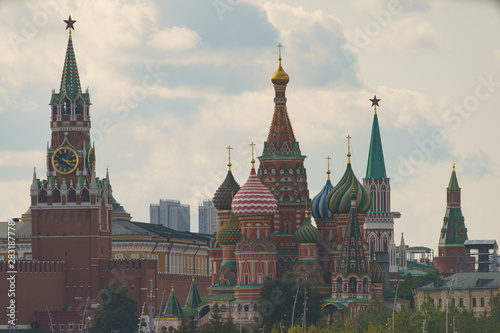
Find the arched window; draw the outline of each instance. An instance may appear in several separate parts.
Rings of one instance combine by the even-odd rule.
[[[337,293],[342,293],[342,278],[340,277],[338,277],[336,281],[336,282],[337,288],[336,286]]]
[[[368,280],[369,279],[365,278],[363,280],[363,293],[366,294],[368,293]]]
[[[79,99],[76,104],[76,108],[75,111],[76,115],[82,115],[83,113],[83,104],[82,100]]]
[[[227,311],[227,307],[226,304],[222,304],[221,309],[222,312],[226,312]]]
[[[63,102],[63,114],[65,115],[69,115],[71,111],[71,105],[69,101],[70,100],[65,99]]]
[[[90,200],[89,193],[87,189],[83,189],[81,192],[81,201],[84,202],[89,202]]]
[[[289,229],[290,226],[289,223],[286,223],[285,226],[285,233],[289,233],[290,232]]]
[[[60,203],[61,201],[61,196],[59,190],[55,189],[52,193],[52,202],[55,203]]]
[[[278,272],[283,271],[284,269],[284,259],[282,258],[278,258],[277,261],[277,268]]]
[[[348,281],[349,287],[349,293],[357,293],[357,279],[355,277],[351,277],[350,279],[349,277],[349,283]]]
[[[47,203],[47,193],[45,189],[41,189],[43,190],[40,190],[38,197],[38,202],[41,203]]]
[[[290,270],[289,271],[293,270],[293,263],[291,258],[287,258],[286,261],[286,270]]]
[[[67,201],[70,202],[76,202],[76,193],[74,189],[70,189],[68,192],[67,197]]]

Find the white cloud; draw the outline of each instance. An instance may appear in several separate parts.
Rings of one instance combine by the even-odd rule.
[[[153,31],[147,45],[151,47],[159,50],[170,51],[182,51],[192,49],[197,46],[201,39],[196,32],[185,27],[173,27],[169,28],[164,28],[160,30]]]
[[[0,167],[12,166],[13,167],[20,166],[33,165],[39,162],[44,162],[45,158],[45,152],[36,150],[38,151],[25,151],[21,152],[15,151],[2,151],[0,155]],[[43,168],[45,167],[45,163],[38,165]]]

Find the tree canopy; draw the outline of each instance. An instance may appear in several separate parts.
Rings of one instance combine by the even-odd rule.
[[[258,308],[261,326],[273,327],[277,323],[281,323],[287,327],[293,326],[297,321],[303,317],[304,311],[304,298],[307,297],[306,317],[308,325],[317,323],[321,316],[321,296],[318,290],[309,284],[302,284],[296,280],[295,276],[291,274],[275,280],[266,279],[260,293],[261,297]],[[294,322],[292,324],[292,315]],[[297,295],[297,300],[294,299]]]
[[[100,293],[100,305],[97,307],[94,319],[94,324],[90,327],[92,333],[107,333],[115,331],[122,333],[132,333],[138,330],[137,329],[139,320],[137,314],[137,303],[132,299],[126,295],[127,289],[116,284],[115,282],[107,285]]]

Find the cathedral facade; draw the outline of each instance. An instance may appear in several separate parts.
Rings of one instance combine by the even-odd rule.
[[[268,136],[259,159],[258,169],[252,156],[250,176],[241,187],[232,174],[230,161],[227,176],[216,192],[213,199],[219,218],[219,228],[210,242],[211,284],[208,295],[198,307],[200,327],[210,320],[212,306],[216,303],[223,303],[224,308],[223,317],[232,316],[234,321],[251,326],[258,315],[257,304],[265,278],[275,279],[291,273],[302,283],[308,282],[317,287],[324,297],[323,307],[352,318],[365,309],[376,299],[382,299],[382,287],[389,273],[389,244],[393,234],[394,219],[400,214],[390,212],[390,183],[386,175],[377,116],[375,112],[367,175],[363,185],[356,177],[351,166],[349,149],[346,171],[336,186],[332,185],[328,169],[326,184],[314,198],[310,199],[303,153],[293,130],[286,106],[286,88],[290,78],[282,67],[280,55],[278,68],[271,78],[275,91],[274,110]],[[377,256],[386,258],[387,264],[385,269],[375,261]],[[375,98],[376,107],[379,100]]]

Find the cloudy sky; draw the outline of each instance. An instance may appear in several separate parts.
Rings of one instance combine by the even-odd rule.
[[[83,89],[88,86],[91,94],[92,135],[96,145],[98,176],[104,176],[108,164],[115,197],[138,221],[149,221],[149,204],[162,199],[178,199],[191,205],[192,231],[198,231],[197,205],[204,199],[210,199],[225,175],[228,145],[235,147],[232,158],[234,175],[241,186],[248,178],[251,154],[248,144],[254,140],[260,153],[272,118],[274,93],[270,78],[277,67],[277,43],[283,43],[283,66],[291,78],[287,90],[289,115],[306,161],[311,198],[319,192],[325,182],[326,156],[332,156],[332,182],[336,183],[346,168],[347,134],[352,136],[353,169],[360,181],[365,175],[373,113],[369,99],[375,94],[382,99],[378,111],[387,170],[392,182],[392,209],[403,214],[394,226],[398,237],[404,231],[406,243],[436,248],[446,204],[446,189],[455,160],[469,239],[499,239],[498,206],[500,183],[499,125],[500,87],[500,3],[491,1],[358,0],[352,1],[289,0],[269,1],[250,0],[84,1],[45,1],[0,1],[0,192],[0,221],[19,216],[27,209],[33,165],[37,165],[38,177],[45,176],[45,147],[50,137],[48,104],[52,89],[59,89],[68,35],[63,21],[70,13],[76,21],[73,41]]]

